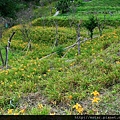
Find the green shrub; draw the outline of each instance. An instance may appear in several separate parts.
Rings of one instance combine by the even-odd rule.
[[[93,31],[95,28],[96,26],[97,28],[97,23],[98,25],[97,20],[93,15],[91,16],[90,16],[88,20],[84,22],[84,25],[86,29],[90,32],[90,36],[92,40],[93,35]]]
[[[60,58],[61,56],[62,58],[64,50],[63,45],[62,47],[61,45],[56,48],[56,52]]]
[[[80,21],[76,19],[74,20],[71,18],[67,18],[53,17],[47,17],[45,18],[38,18],[33,21],[32,20],[32,25],[35,26],[55,26],[54,21],[56,21],[56,23],[57,23],[59,27],[70,27],[75,25]],[[69,24],[73,23],[72,24],[72,25]]]

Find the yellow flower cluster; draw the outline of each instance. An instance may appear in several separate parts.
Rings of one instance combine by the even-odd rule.
[[[98,91],[97,93],[96,89],[95,91],[90,94],[93,94],[94,96],[92,100],[92,103],[99,103],[97,102],[101,99],[100,98],[96,97],[100,95]]]
[[[25,113],[25,109],[22,109],[18,112],[14,112],[13,109],[8,109],[7,113],[10,115],[10,114],[17,115],[24,114]]]
[[[75,108],[78,113],[81,114],[82,114],[84,109],[83,108],[80,104],[76,103],[77,104],[72,107]]]

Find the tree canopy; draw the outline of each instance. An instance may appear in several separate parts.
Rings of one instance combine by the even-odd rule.
[[[0,0],[0,16],[6,17],[10,17],[14,18],[15,16],[15,12],[17,8],[16,6],[16,2],[17,0],[12,1],[14,0]]]
[[[21,4],[24,4],[29,2],[33,0],[0,0],[0,16],[5,17],[15,18],[15,15],[17,11],[21,8]],[[35,2],[39,2],[39,0],[34,0]]]

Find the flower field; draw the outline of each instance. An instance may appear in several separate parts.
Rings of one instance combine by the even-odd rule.
[[[23,26],[17,25],[5,31],[3,35],[2,42],[0,43],[0,47],[2,50],[3,56],[5,59],[5,52],[4,47],[7,43],[7,39],[14,30],[16,33],[11,42],[11,47],[9,51],[9,58],[8,65],[11,67],[8,69],[0,69],[0,87],[1,85],[0,94],[0,114],[5,115],[28,115],[32,114],[37,115],[78,115],[78,114],[82,115],[87,114],[91,115],[106,114],[120,114],[120,103],[119,99],[120,93],[119,94],[120,88],[120,49],[120,28],[106,28],[102,36],[87,41],[81,44],[81,54],[78,56],[77,45],[69,50],[63,50],[63,56],[59,56],[56,52],[56,47],[54,46],[54,42],[56,38],[55,33],[55,27],[45,27],[45,28],[37,26],[30,27],[28,26],[25,28],[28,30],[29,36],[28,38],[31,39],[31,50],[28,49],[28,39],[24,37],[21,31]],[[64,48],[70,46],[76,42],[76,33],[74,28],[58,27],[58,44]],[[88,38],[87,31],[82,27],[81,34],[81,42],[84,38]],[[97,28],[93,34],[98,34]],[[50,54],[52,54],[48,57],[44,57]]]

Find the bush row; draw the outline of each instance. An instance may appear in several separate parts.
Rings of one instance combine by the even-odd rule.
[[[75,19],[67,18],[62,18],[58,17],[60,18],[56,17],[48,17],[44,18],[38,18],[33,21],[32,20],[32,25],[35,26],[50,26],[48,27],[53,26],[55,26],[55,21],[57,25],[61,27],[69,27],[73,26],[78,23],[79,20]]]
[[[46,26],[50,27],[51,26],[55,26],[55,22],[56,22],[58,26],[63,27],[72,27],[76,25],[78,23],[79,23],[80,20],[78,19],[67,18],[53,17],[48,17],[44,18],[38,18],[33,21],[32,20],[32,25],[35,26]],[[120,20],[115,21],[113,20],[106,20],[105,23],[105,25],[114,26],[119,26],[120,24]],[[85,21],[84,19],[82,23]],[[82,24],[81,24],[82,26],[84,25]]]
[[[43,27],[45,28],[38,26],[34,26],[29,28],[27,25],[26,28],[27,31],[28,29],[28,37],[33,41],[31,42],[38,43],[42,43],[40,42],[44,43],[53,44],[56,39],[57,36],[58,41],[59,39],[59,44],[65,43],[69,41],[75,40],[76,42],[76,33],[74,29],[71,29],[63,27],[58,27],[58,34],[56,35],[56,28],[54,27]],[[12,31],[16,31],[16,33],[14,37],[13,36],[13,41],[14,39],[16,40],[20,40],[18,41],[22,40],[27,42],[28,41],[27,37],[25,41],[25,37],[24,37],[22,32],[21,33],[21,29],[23,31],[25,28],[21,27],[23,26],[18,25],[13,27],[7,31],[7,36],[5,33],[3,39],[7,39],[9,34],[13,33],[12,32]]]

